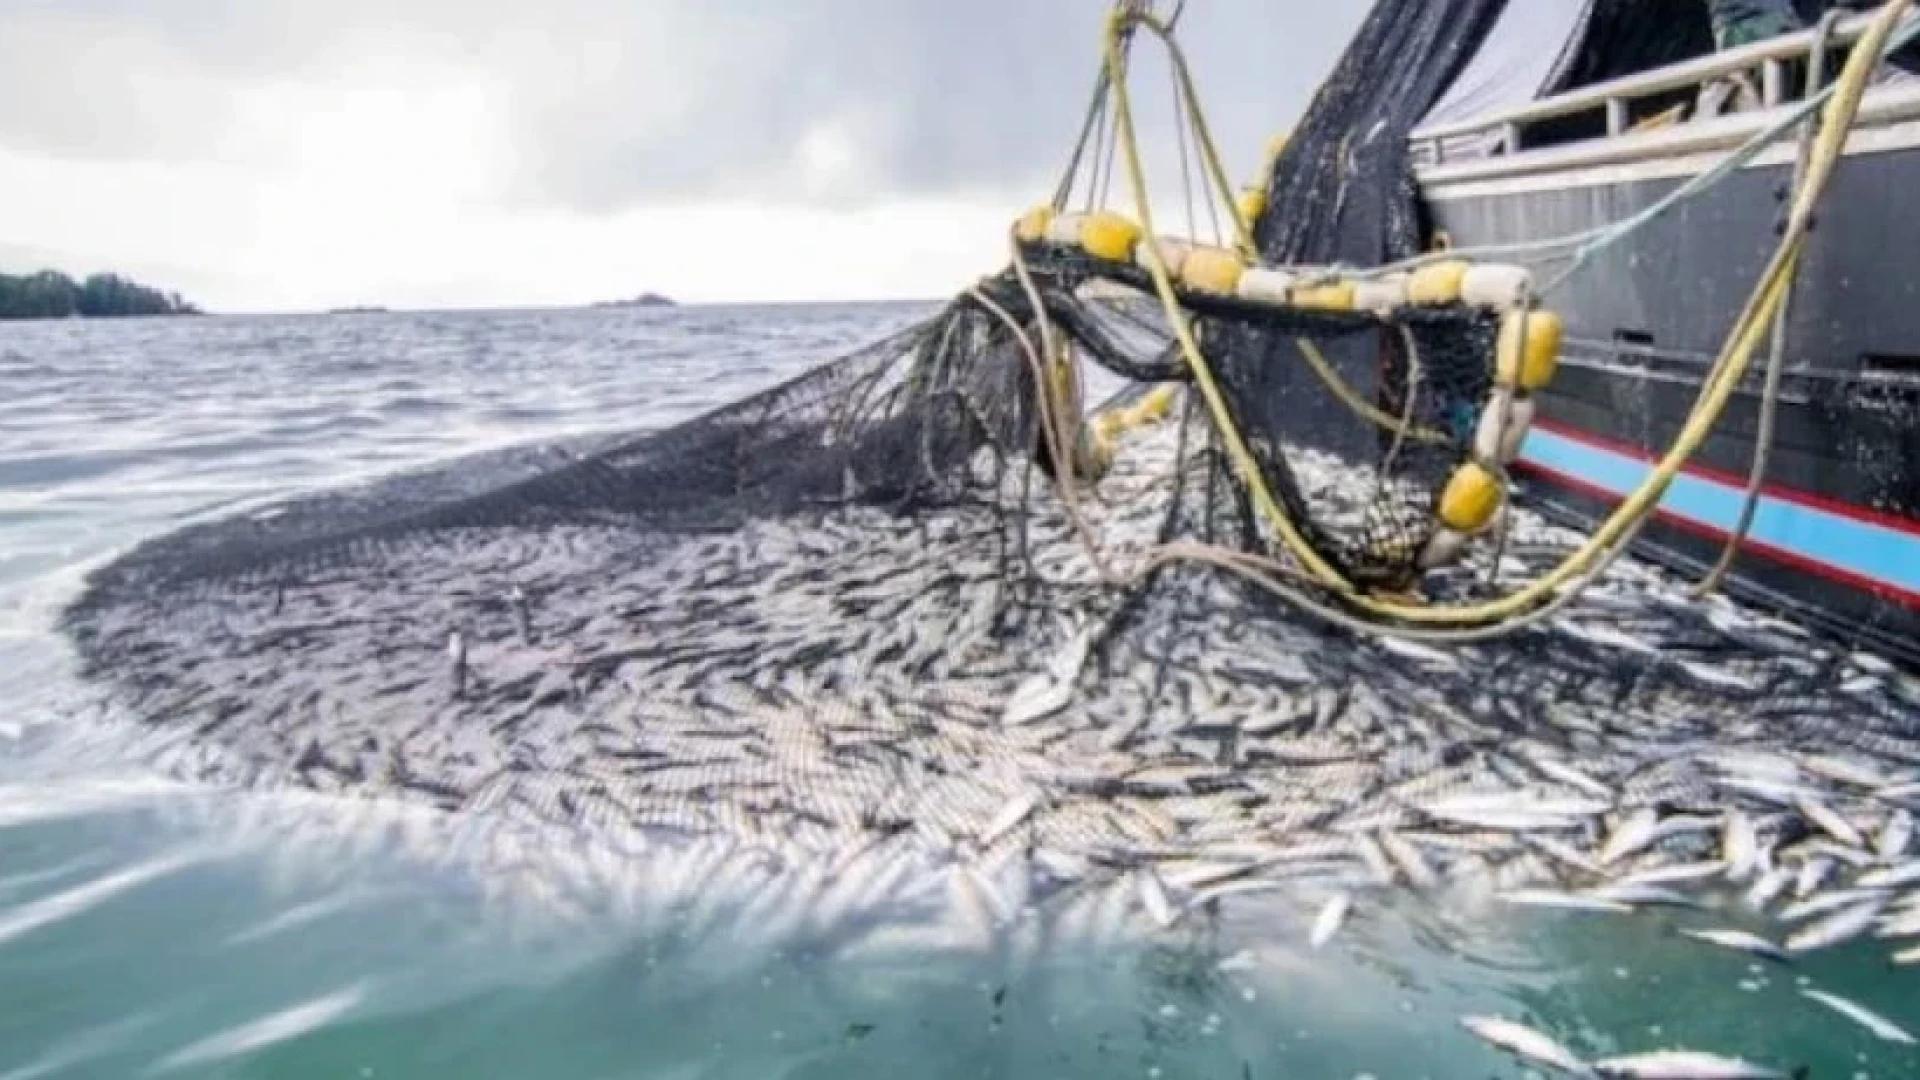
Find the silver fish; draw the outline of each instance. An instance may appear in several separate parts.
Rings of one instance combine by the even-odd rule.
[[[1138,875],[1138,886],[1141,900],[1149,915],[1163,928],[1171,927],[1177,920],[1179,915],[1169,900],[1162,884],[1156,874],[1150,869]]]
[[[1446,795],[1420,803],[1417,808],[1430,815],[1438,817],[1461,813],[1504,813],[1583,818],[1599,815],[1613,808],[1612,798],[1586,798],[1559,796],[1529,791]]]
[[[1800,758],[1800,765],[1807,772],[1835,782],[1871,790],[1883,787],[1892,782],[1891,778],[1868,765],[1849,759],[1826,755],[1809,755]]]
[[[1733,776],[1785,784],[1797,783],[1801,777],[1800,766],[1790,759],[1778,754],[1735,747],[1711,748],[1697,756],[1702,764]]]
[[[1900,865],[1866,872],[1857,879],[1856,885],[1863,888],[1898,888],[1920,883],[1920,860],[1914,860]]]
[[[991,820],[981,834],[979,842],[982,847],[989,847],[1031,815],[1038,805],[1039,799],[1035,793],[1028,791],[1015,796]]]
[[[1697,908],[1704,906],[1701,902],[1680,892],[1659,886],[1637,884],[1630,882],[1620,882],[1588,890],[1588,895],[1601,900],[1637,906],[1667,906]]]
[[[1606,785],[1563,763],[1543,756],[1527,756],[1526,761],[1541,773],[1549,778],[1580,790],[1597,799],[1612,801],[1617,798],[1617,793]]]
[[[1174,868],[1164,863],[1159,868],[1164,883],[1180,890],[1196,891],[1250,874],[1260,868],[1256,863],[1209,863],[1188,861]]]
[[[1776,867],[1757,878],[1745,897],[1745,901],[1749,908],[1756,911],[1763,910],[1785,891],[1795,876],[1794,870],[1786,867]]]
[[[1216,967],[1220,971],[1224,973],[1236,973],[1257,970],[1259,963],[1258,958],[1252,953],[1243,949],[1220,961]]]
[[[1500,899],[1507,903],[1526,906],[1536,906],[1611,913],[1631,913],[1634,909],[1626,903],[1594,896],[1576,894],[1544,889],[1519,889],[1500,894]]]
[[[1599,854],[1599,861],[1604,865],[1610,865],[1640,850],[1654,841],[1659,825],[1659,814],[1648,806],[1631,811],[1609,835]]]
[[[1319,913],[1314,922],[1309,935],[1309,944],[1311,948],[1318,949],[1328,943],[1337,933],[1351,908],[1352,899],[1349,893],[1339,892],[1329,899]]]
[[[1796,1075],[1744,1061],[1693,1051],[1669,1050],[1602,1060],[1593,1063],[1593,1071],[1604,1080],[1790,1080]]]
[[[1032,676],[1019,686],[1008,700],[1002,722],[1008,726],[1019,726],[1042,720],[1064,709],[1073,701],[1074,685],[1071,681],[1056,679],[1046,672]]]
[[[1383,848],[1415,888],[1430,888],[1438,883],[1439,878],[1415,846],[1392,830],[1383,830],[1379,838]]]
[[[1748,932],[1736,930],[1681,930],[1682,935],[1698,940],[1740,951],[1769,960],[1784,962],[1789,959],[1788,953],[1778,945],[1767,939]]]
[[[1821,894],[1792,904],[1781,910],[1779,916],[1783,921],[1796,922],[1870,900],[1881,898],[1881,894],[1876,890],[1866,889],[1845,889]]]
[[[1862,671],[1872,674],[1881,675],[1893,674],[1897,670],[1891,662],[1877,655],[1863,651],[1856,651],[1848,654],[1848,660]]]
[[[1387,651],[1414,662],[1420,666],[1447,672],[1458,672],[1461,664],[1453,654],[1414,642],[1388,635],[1382,635],[1377,638],[1378,644]]]
[[[1907,1045],[1915,1045],[1919,1040],[1891,1021],[1852,1001],[1824,991],[1803,989],[1802,996],[1824,1004],[1866,1028],[1882,1040]]]
[[[1913,837],[1914,825],[1912,815],[1904,808],[1899,808],[1891,813],[1876,838],[1875,852],[1883,863],[1893,864],[1904,855]]]
[[[1920,936],[1920,907],[1915,907],[1898,914],[1885,917],[1880,922],[1876,930],[1876,936],[1882,938],[1899,938]]]
[[[1547,1035],[1515,1022],[1493,1017],[1470,1016],[1461,1018],[1461,1025],[1487,1043],[1526,1062],[1577,1076],[1593,1076],[1592,1071],[1585,1062]]]
[[[1727,865],[1721,860],[1677,864],[1635,872],[1621,879],[1618,884],[1630,886],[1650,886],[1699,881],[1720,876],[1726,871]]]
[[[1807,855],[1826,858],[1859,869],[1870,867],[1878,861],[1873,854],[1863,848],[1850,847],[1832,840],[1823,838],[1815,838],[1798,845],[1799,849]]]
[[[1710,685],[1738,691],[1751,691],[1761,689],[1758,684],[1733,672],[1713,667],[1701,662],[1681,660],[1675,662],[1678,667],[1686,671],[1700,682]]]
[[[1567,845],[1549,837],[1528,835],[1521,838],[1530,846],[1559,862],[1588,874],[1597,875],[1602,874],[1602,869],[1596,861]]]
[[[1763,777],[1735,776],[1722,776],[1714,778],[1714,784],[1718,787],[1749,796],[1783,807],[1793,807],[1798,800],[1817,793],[1797,782],[1777,780]]]
[[[1789,953],[1800,954],[1840,945],[1857,937],[1871,925],[1885,905],[1885,900],[1881,898],[1863,902],[1830,915],[1789,936],[1784,945]]]
[[[1188,908],[1198,908],[1229,896],[1256,893],[1281,891],[1289,887],[1286,882],[1268,879],[1248,879],[1229,881],[1208,886],[1193,892]]]
[[[1581,818],[1575,817],[1511,810],[1484,809],[1480,810],[1462,809],[1431,814],[1435,819],[1471,828],[1511,833],[1529,833],[1565,831],[1577,828],[1581,825]]]
[[[1729,879],[1736,881],[1744,880],[1753,870],[1759,861],[1760,855],[1757,831],[1750,816],[1736,808],[1728,812],[1723,829],[1720,853]]]
[[[1865,839],[1855,827],[1843,817],[1825,804],[1811,798],[1801,797],[1795,800],[1795,806],[1803,816],[1834,838],[1849,847],[1860,848],[1865,846]]]
[[[1794,882],[1794,893],[1796,897],[1804,898],[1810,896],[1833,870],[1834,864],[1833,860],[1823,857],[1817,857],[1808,860],[1803,864]]]
[[[1352,842],[1355,850],[1376,881],[1381,884],[1391,884],[1396,875],[1394,866],[1378,842],[1372,837],[1364,833],[1355,834]]]
[[[985,947],[993,938],[996,919],[995,908],[983,889],[983,880],[963,866],[954,866],[947,874],[949,902],[955,918],[953,928],[964,935],[961,939],[967,946],[975,948]]]
[[[1048,669],[1058,681],[1070,684],[1077,680],[1085,666],[1093,642],[1101,628],[1097,623],[1089,622],[1076,628],[1061,651],[1049,664]]]

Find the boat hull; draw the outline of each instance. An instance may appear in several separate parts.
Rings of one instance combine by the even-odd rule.
[[[1727,589],[1853,640],[1920,665],[1920,243],[1920,122],[1858,132],[1826,196],[1793,296],[1775,424],[1761,498]],[[1568,321],[1564,361],[1520,456],[1524,493],[1548,509],[1591,524],[1643,480],[1679,434],[1717,351],[1778,240],[1784,192],[1792,180],[1791,147],[1781,146],[1661,219],[1600,252],[1544,300]],[[1619,222],[1654,204],[1716,158],[1652,155],[1638,161],[1529,170],[1520,154],[1513,168],[1430,170],[1421,179],[1433,222],[1459,247],[1542,240]],[[1713,564],[1741,516],[1750,465],[1760,444],[1765,348],[1711,435],[1665,497],[1637,552],[1696,573]]]

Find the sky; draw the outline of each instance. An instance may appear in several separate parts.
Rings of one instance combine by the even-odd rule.
[[[0,272],[117,270],[221,312],[312,310],[357,304],[433,308],[580,304],[657,290],[690,302],[768,302],[945,297],[1004,264],[1008,222],[1052,193],[1089,102],[1106,0],[187,0],[0,0]],[[1180,26],[1206,110],[1236,183],[1252,177],[1267,141],[1295,120],[1370,5],[1367,1],[1190,0]],[[1143,41],[1135,76],[1161,231],[1186,231],[1167,68]]]

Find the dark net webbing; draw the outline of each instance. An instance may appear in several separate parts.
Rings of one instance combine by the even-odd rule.
[[[1410,0],[1376,5],[1290,137],[1270,180],[1266,212],[1255,224],[1255,241],[1264,260],[1283,265],[1377,266],[1417,255],[1427,248],[1429,230],[1415,182],[1407,137],[1473,55],[1504,9],[1505,0]],[[1366,578],[1370,567],[1392,576],[1406,567],[1385,555],[1418,532],[1419,515],[1430,509],[1431,494],[1459,459],[1458,446],[1407,446],[1389,463],[1387,437],[1378,426],[1360,423],[1310,375],[1290,335],[1254,325],[1224,334],[1243,424],[1351,462],[1388,465],[1380,479],[1383,488],[1363,526],[1344,525],[1342,540],[1321,542],[1349,573]],[[1380,326],[1318,342],[1329,363],[1353,389],[1383,411],[1399,416],[1411,397],[1418,422],[1464,438],[1486,396],[1491,327],[1465,317],[1429,320],[1400,329]],[[1293,508],[1310,508],[1311,500],[1277,463],[1269,467],[1273,482]],[[1420,379],[1409,380],[1409,352],[1419,359]]]
[[[406,537],[473,529],[572,527],[613,521],[659,536],[727,532],[753,521],[855,504],[907,513],[934,506],[985,506],[1016,528],[1055,471],[1043,447],[1032,367],[1013,330],[981,303],[964,297],[928,321],[763,393],[661,432],[497,455],[463,470],[392,480],[363,491],[324,495],[152,541],[96,575],[80,610],[127,592],[174,589],[213,579],[297,580],[353,553]],[[1464,309],[1428,312],[1387,321],[1367,315],[1283,311],[1224,298],[1190,297],[1198,337],[1266,484],[1324,556],[1356,580],[1401,583],[1431,529],[1434,496],[1458,461],[1487,390],[1492,325]],[[1377,6],[1294,136],[1273,177],[1271,211],[1258,223],[1258,244],[1271,262],[1369,264],[1414,253],[1423,239],[1404,136],[1463,64],[1500,10],[1499,0],[1426,0]],[[1038,341],[1042,322],[1072,343],[1079,356],[1133,385],[1184,381],[1189,375],[1141,272],[1038,246],[1028,252],[1035,293],[1005,272],[979,288]],[[1216,431],[1198,414],[1184,451],[1212,479],[1180,487],[1162,532],[1273,553],[1273,537],[1239,478],[1224,465]],[[1315,342],[1354,395],[1397,422],[1447,436],[1443,441],[1409,440],[1364,417],[1300,360],[1297,341]],[[1303,477],[1292,454],[1307,447],[1359,468],[1368,483],[1336,485]],[[1005,479],[1036,466],[1042,477],[1009,503]],[[1086,300],[1083,287],[1096,280],[1132,293]]]
[[[1163,929],[1211,944],[1235,923],[1298,933],[1296,885],[1372,902],[1378,885],[1406,880],[1431,897],[1473,898],[1535,885],[1564,895],[1728,857],[1723,835],[1745,814],[1759,852],[1813,854],[1813,805],[1877,828],[1894,805],[1920,812],[1920,683],[1827,650],[1791,627],[1752,619],[1623,559],[1574,607],[1498,642],[1447,649],[1331,627],[1219,566],[1283,553],[1142,270],[1037,242],[1020,259],[916,326],[677,426],[484,454],[350,490],[301,496],[149,541],[95,573],[64,622],[112,734],[109,756],[145,759],[170,776],[227,787],[292,788],[445,810],[459,830],[381,829],[433,858],[478,859],[489,880],[595,912],[578,868],[536,878],[530,854],[593,849],[577,866],[613,873],[619,902],[715,928],[708,899],[743,893],[749,932],[796,931],[810,957],[869,955],[873,939],[986,950],[1111,926],[1132,938],[1138,906]],[[1318,555],[1376,591],[1404,586],[1488,397],[1493,317],[1457,307],[1374,314],[1313,311],[1186,293],[1183,311],[1254,469]],[[1373,265],[1423,246],[1401,141],[1500,8],[1495,0],[1403,0],[1377,6],[1283,159],[1260,240],[1274,261]],[[1540,577],[1581,539],[1519,511],[1502,524],[1510,582]],[[1442,603],[1503,591],[1490,543],[1417,584]],[[302,816],[354,835],[342,858],[364,859],[367,816],[342,801],[298,802]],[[628,867],[693,851],[667,888]],[[1093,409],[1055,451],[1040,422],[1052,410],[1073,421]],[[1615,840],[1639,822],[1648,850],[1622,857]],[[1493,796],[1527,820],[1486,823]],[[74,723],[75,749],[93,754],[92,724]],[[311,830],[284,846],[312,856]]]

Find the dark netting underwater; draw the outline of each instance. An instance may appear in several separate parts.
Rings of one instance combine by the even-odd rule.
[[[1569,608],[1505,639],[1444,649],[1313,618],[1248,578],[1285,555],[1255,494],[1264,485],[1318,554],[1350,580],[1387,592],[1474,593],[1488,584],[1486,555],[1416,575],[1494,388],[1499,315],[1458,303],[1391,312],[1261,304],[1199,288],[1180,294],[1194,341],[1260,482],[1242,470],[1152,286],[1153,268],[1051,240],[1044,225],[1015,246],[1016,262],[916,326],[765,392],[670,428],[496,454],[347,491],[311,495],[146,542],[96,573],[63,620],[105,710],[164,769],[201,782],[400,798],[475,817],[584,831],[611,845],[645,848],[666,834],[726,835],[777,860],[845,865],[890,844],[944,867],[1004,923],[1060,892],[1125,878],[1156,923],[1203,917],[1260,892],[1486,885],[1543,903],[1576,890],[1591,904],[1651,903],[1648,880],[1754,889],[1821,864],[1833,882],[1874,889],[1833,850],[1901,837],[1920,802],[1920,688],[1910,677],[1623,559]],[[1375,264],[1414,252],[1419,236],[1402,138],[1500,8],[1493,1],[1379,4],[1276,168],[1255,234],[1273,260]],[[1503,532],[1506,566],[1534,574],[1583,539],[1516,509]],[[1093,404],[1081,365],[1099,365],[1129,389]],[[1688,878],[1671,868],[1718,860],[1717,877]],[[1840,819],[1860,843],[1828,836]]]

